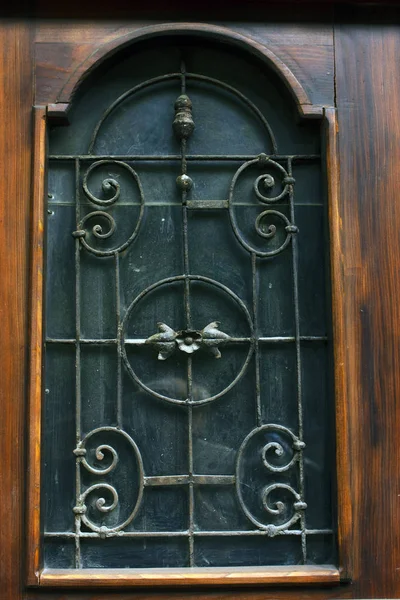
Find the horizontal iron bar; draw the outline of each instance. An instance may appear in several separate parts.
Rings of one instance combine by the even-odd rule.
[[[48,155],[49,160],[88,160],[92,161],[103,160],[145,161],[182,161],[181,155],[97,155],[83,154],[81,155]],[[187,155],[185,158],[190,161],[246,161],[253,160],[260,155]],[[289,159],[293,162],[319,160],[321,155],[315,154],[307,155],[267,155],[275,161],[285,161]]]
[[[199,485],[231,485],[235,483],[235,475],[195,475],[186,475],[158,476],[145,477],[144,482],[146,486],[158,486],[181,485],[192,483]]]
[[[204,208],[209,208],[201,205],[204,203],[218,203],[219,205],[209,207],[212,208],[229,208],[229,200],[193,200],[186,203],[187,208],[191,209]],[[171,206],[182,207],[182,202],[173,201],[169,202],[151,202],[145,201],[145,207],[169,207]],[[47,205],[48,207],[55,208],[59,206],[76,206],[75,201],[67,202],[48,200]],[[301,206],[312,206],[323,207],[325,204],[318,202],[296,202],[296,207]],[[235,207],[240,206],[252,206],[260,208],[260,203],[254,202],[239,202],[235,201],[233,204]],[[114,207],[140,207],[139,202],[120,202]],[[92,207],[93,203],[81,201],[79,206],[88,207]],[[289,204],[281,202],[283,203],[274,203],[275,208],[285,207]]]
[[[151,537],[183,537],[188,535],[189,531],[173,531],[169,532],[151,531],[131,531],[129,532],[121,531],[111,532],[110,531],[109,536],[128,537],[144,538]],[[48,532],[44,534],[45,537],[52,538],[60,537],[65,538],[99,538],[102,536],[95,532],[81,532],[78,535],[73,532]]]
[[[268,535],[268,532],[265,530],[259,529],[261,530],[239,531],[196,531],[192,533],[198,536],[205,537],[224,536],[222,537],[239,536],[244,536],[248,535],[252,536],[257,535]],[[324,530],[306,530],[303,532],[307,535],[326,535],[331,534],[334,532],[328,529]],[[280,530],[274,535],[295,535],[299,536],[302,534],[302,530]]]
[[[275,336],[277,337],[262,337],[258,338],[257,342],[267,343],[271,343],[292,342],[296,341],[296,337],[292,336],[286,337]],[[301,341],[328,341],[328,336],[300,336],[299,339]]]
[[[74,344],[79,343],[83,344],[102,345],[107,345],[116,344],[118,340],[116,338],[104,339],[82,339],[77,340],[72,338],[47,338],[46,343]]]
[[[182,531],[119,531],[110,534],[111,536],[144,538],[147,537],[186,537],[190,535],[188,530]],[[260,529],[260,530],[247,530],[238,531],[224,530],[202,531],[194,530],[191,534],[197,537],[227,537],[268,535],[268,531]],[[78,534],[71,532],[45,532],[44,536],[48,538],[98,538],[102,536],[98,533],[94,532],[81,532]],[[307,529],[303,532],[307,535],[329,535],[333,534],[333,530],[329,529]],[[275,535],[290,535],[301,536],[302,530],[281,530]]]
[[[229,208],[229,200],[192,200],[186,202],[187,209],[225,209]]]
[[[261,343],[282,343],[295,342],[296,338],[293,336],[282,337],[284,336],[277,336],[273,337],[266,337],[254,338],[248,337],[238,338],[232,337],[224,342],[224,344],[233,343],[249,343],[257,341]],[[117,343],[117,339],[113,338],[108,339],[80,339],[78,342],[83,344],[102,345],[109,345]],[[45,343],[76,344],[77,342],[76,338],[47,338]],[[328,341],[328,336],[300,336],[300,341],[305,342],[309,341],[314,342]],[[138,346],[146,344],[146,338],[128,338],[123,341],[124,344]]]

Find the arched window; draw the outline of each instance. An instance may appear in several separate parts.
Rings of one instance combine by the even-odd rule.
[[[337,578],[333,490],[335,479],[335,440],[326,195],[319,119],[299,119],[294,99],[280,75],[258,55],[221,41],[181,34],[137,42],[110,58],[80,86],[69,113],[70,126],[52,126],[49,131],[46,296],[46,349],[42,431],[43,565],[47,570],[124,569],[156,569],[165,584],[168,569],[179,568],[182,576],[194,569],[260,567],[253,580],[269,580],[270,567],[300,565],[318,575],[317,565],[332,565],[320,570],[321,580]]]

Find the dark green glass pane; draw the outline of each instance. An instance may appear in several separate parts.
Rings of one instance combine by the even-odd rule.
[[[51,568],[148,568],[286,565],[335,562],[333,501],[334,443],[329,330],[326,205],[321,178],[319,122],[298,123],[295,104],[279,77],[244,52],[215,43],[174,36],[167,39],[142,43],[107,61],[78,91],[70,113],[71,126],[51,129],[47,208],[46,353],[44,406],[43,515],[44,543],[44,564]],[[187,139],[181,144],[173,120],[186,122]],[[176,98],[186,93],[191,100],[181,100],[177,111]],[[184,190],[179,175],[190,177]]]

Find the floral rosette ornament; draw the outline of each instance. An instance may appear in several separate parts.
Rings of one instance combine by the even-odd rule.
[[[221,358],[221,353],[218,347],[219,345],[227,342],[231,337],[219,329],[219,322],[213,321],[206,326],[203,330],[182,330],[177,332],[163,322],[156,323],[159,329],[159,333],[153,335],[146,339],[146,344],[152,345],[158,352],[158,360],[165,360],[173,354],[177,349],[187,354],[192,354],[198,350],[203,349],[209,352],[216,358]]]

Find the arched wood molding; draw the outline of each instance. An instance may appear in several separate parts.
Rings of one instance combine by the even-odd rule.
[[[313,104],[300,82],[286,64],[264,45],[229,28],[203,23],[167,23],[148,26],[141,28],[112,40],[100,46],[85,59],[73,72],[61,90],[57,99],[57,103],[48,105],[47,113],[49,118],[60,123],[69,121],[67,115],[69,106],[81,84],[94,70],[110,57],[134,42],[143,40],[162,35],[189,34],[223,41],[244,49],[261,59],[280,76],[293,96],[301,117],[311,117],[322,118],[324,107]]]

